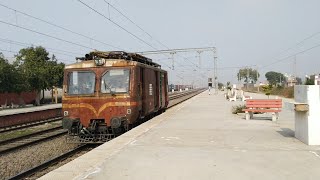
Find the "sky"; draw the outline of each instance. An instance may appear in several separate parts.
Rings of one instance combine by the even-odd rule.
[[[319,49],[320,39],[320,1],[316,0],[216,0],[163,0],[159,1],[141,0],[130,1],[120,0],[80,0],[84,3],[77,0],[31,0],[27,1],[15,0],[0,0],[0,47],[0,51],[9,59],[13,57],[19,49],[32,45],[40,45],[48,49],[51,55],[55,54],[59,61],[69,64],[75,62],[75,57],[83,56],[94,49],[107,51],[114,50],[124,50],[130,52],[183,48],[216,47],[218,81],[224,83],[228,81],[236,84],[239,68],[250,67],[258,70],[261,76],[259,81],[265,81],[264,74],[269,71],[274,71],[296,75],[303,78],[309,74],[320,73]],[[201,64],[199,60],[199,54],[194,51],[183,53],[174,54],[174,69],[172,69],[171,54],[147,55],[169,72],[169,83],[180,84],[206,84],[207,78],[213,76],[213,59],[214,55],[212,51],[200,53]],[[21,12],[60,26],[73,32],[67,31],[28,17]],[[103,15],[102,16],[87,7],[82,3],[86,4]],[[21,28],[26,28],[40,33],[31,32]],[[5,5],[13,10],[1,6]],[[19,46],[16,42],[23,42]]]

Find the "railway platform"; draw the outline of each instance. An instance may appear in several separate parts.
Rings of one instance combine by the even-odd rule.
[[[29,113],[38,111],[42,111],[46,110],[62,108],[62,107],[61,103],[57,104],[52,104],[37,106],[28,107],[24,108],[18,108],[6,109],[0,110],[0,116],[5,116],[19,114],[25,113]]]
[[[204,92],[188,100],[171,108],[164,113],[122,135],[98,147],[63,166],[45,175],[39,179],[128,179],[132,180],[153,179],[225,179],[320,179],[320,146],[308,146],[294,138],[294,122],[293,113],[283,109],[277,122],[271,122],[271,116],[267,119],[261,116],[253,120],[245,120],[244,115],[236,115],[231,113],[231,107],[244,102],[227,102],[222,94],[208,96],[208,92]]]

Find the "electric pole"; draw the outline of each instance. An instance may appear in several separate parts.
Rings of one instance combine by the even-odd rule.
[[[218,94],[218,84],[217,69],[217,57],[215,49],[214,51],[214,78],[213,76],[214,82],[215,94]]]
[[[175,52],[170,52],[170,53],[172,57],[172,70],[174,70],[174,56]]]

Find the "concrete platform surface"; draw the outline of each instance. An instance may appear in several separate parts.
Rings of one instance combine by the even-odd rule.
[[[40,178],[41,179],[98,179],[119,180],[123,179],[138,180],[176,180],[195,179],[199,180],[206,179],[240,179],[244,180],[253,179],[320,179],[320,146],[308,146],[294,138],[293,113],[285,110],[280,113],[280,118],[278,122],[271,122],[271,115],[259,115],[256,119],[246,121],[243,115],[237,115],[231,114],[231,107],[244,102],[230,102],[225,100],[222,94],[210,96],[205,92],[189,100],[170,109],[166,112],[113,140],[98,147],[86,154]]]
[[[4,116],[17,114],[33,112],[37,111],[41,111],[45,110],[52,109],[62,108],[62,104],[60,103],[58,104],[51,104],[39,106],[28,107],[24,108],[20,108],[6,109],[0,111],[0,116]]]

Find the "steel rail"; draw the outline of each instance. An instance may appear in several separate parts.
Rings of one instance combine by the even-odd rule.
[[[8,139],[7,139],[0,141],[0,146],[4,145],[5,144],[11,143],[15,141],[22,140],[20,139],[25,139],[30,137],[42,134],[52,131],[59,129],[62,129],[62,126],[60,125],[52,128],[51,128],[40,131],[39,131],[32,133],[16,137]]]
[[[84,144],[86,145],[82,145],[61,155],[47,161],[39,165],[33,167],[27,170],[9,178],[9,180],[22,179],[30,176],[47,168],[56,163],[58,163],[67,158],[74,155],[83,150],[91,146],[88,144]]]
[[[67,130],[62,129],[61,127],[56,127],[58,128],[52,128],[48,130],[42,131],[35,133],[32,135],[27,135],[27,137],[23,136],[15,138],[18,140],[13,140],[11,141],[10,139],[5,141],[5,144],[0,146],[0,154],[2,154],[10,152],[18,149],[24,147],[32,145],[49,139],[67,134]]]
[[[44,120],[36,121],[23,124],[22,124],[11,126],[0,128],[0,133],[1,133],[17,130],[26,128],[35,126],[47,123],[58,121],[62,120],[62,117],[55,117],[57,118],[52,118]]]
[[[193,89],[195,90],[191,90],[182,92],[175,94],[173,94],[169,96],[169,100],[177,99],[177,98],[185,96],[196,92],[200,90],[198,89]]]

